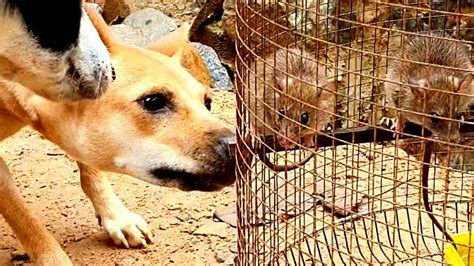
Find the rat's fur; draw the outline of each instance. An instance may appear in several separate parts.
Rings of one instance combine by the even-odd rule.
[[[250,85],[248,94],[249,100],[249,108],[255,118],[250,120],[250,126],[258,136],[277,134],[277,141],[283,146],[289,148],[302,141],[305,146],[312,146],[312,137],[324,127],[330,121],[330,113],[334,111],[336,83],[327,79],[324,66],[317,64],[316,59],[304,50],[292,48],[287,50],[281,49],[266,58],[264,62],[258,61],[252,69],[256,71],[256,76],[251,76],[249,81]],[[310,118],[306,126],[300,123],[302,113],[307,113]]]
[[[471,86],[472,76],[470,72],[472,68],[467,48],[455,40],[439,39],[443,36],[433,34],[429,37],[420,36],[407,38],[403,48],[394,55],[396,59],[390,65],[385,86],[385,91],[389,107],[394,108],[399,108],[397,127],[400,132],[406,120],[420,125],[431,131],[435,137],[455,140],[459,139],[459,121],[452,121],[448,119],[457,120],[461,119],[461,114],[468,106],[471,99],[468,95],[472,94]],[[406,62],[399,59],[409,60],[412,62]],[[419,62],[426,63],[430,65],[419,64]],[[444,67],[449,67],[457,69],[448,69]]]

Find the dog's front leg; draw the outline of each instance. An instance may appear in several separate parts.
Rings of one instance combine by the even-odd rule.
[[[71,261],[55,239],[46,229],[40,221],[28,208],[26,203],[14,183],[7,166],[0,156],[0,212],[6,220],[13,230],[16,236],[34,264],[41,265],[72,265]]]
[[[152,234],[143,218],[127,209],[122,202],[113,191],[111,186],[107,178],[101,175],[98,171],[78,162],[80,170],[82,189],[92,202],[99,223],[113,240],[116,245],[122,245],[127,248],[132,247],[138,247],[145,246],[152,241]]]

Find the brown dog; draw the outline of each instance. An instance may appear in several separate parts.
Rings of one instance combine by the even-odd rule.
[[[59,146],[79,163],[82,188],[93,204],[99,222],[116,244],[131,247],[144,246],[151,241],[152,235],[145,221],[138,215],[128,210],[114,193],[107,179],[99,175],[99,170],[127,174],[158,185],[176,187],[186,190],[216,191],[235,182],[234,162],[228,152],[228,141],[234,138],[234,131],[210,114],[208,109],[210,102],[207,88],[199,82],[181,65],[187,42],[183,42],[179,45],[163,42],[152,46],[154,50],[118,44],[111,37],[103,20],[91,11],[87,12],[108,48],[118,77],[103,96],[96,100],[87,100],[65,103],[50,101],[17,84],[2,81],[4,90],[0,91],[0,141],[13,134],[26,125],[30,125],[48,139]],[[72,264],[60,246],[26,205],[14,183],[4,162],[0,160],[0,212],[11,227],[34,263],[53,265]],[[182,28],[175,36],[187,37]],[[171,57],[155,51],[166,51]]]

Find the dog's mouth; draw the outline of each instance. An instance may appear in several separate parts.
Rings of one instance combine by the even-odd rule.
[[[185,191],[202,191],[206,192],[217,191],[234,183],[236,178],[235,175],[235,168],[230,164],[214,174],[204,173],[191,173],[184,171],[165,168],[154,169],[151,173],[154,178],[165,184],[173,184],[179,189]]]

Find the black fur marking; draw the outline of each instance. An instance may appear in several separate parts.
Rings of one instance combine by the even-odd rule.
[[[80,22],[82,14],[82,0],[8,0],[5,7],[11,11],[18,11],[22,16],[27,27],[42,48],[61,53],[76,45],[78,40],[80,27]]]
[[[156,178],[168,182],[176,180],[180,183],[180,189],[186,191],[216,191],[221,189],[225,186],[232,184],[235,180],[235,172],[234,168],[232,164],[228,164],[221,169],[218,173],[212,174],[193,174],[182,171],[178,171],[167,168],[162,168],[153,170],[152,175]]]

